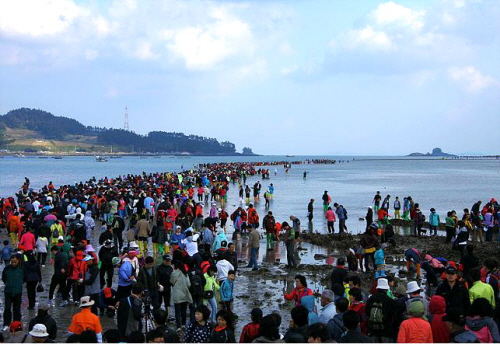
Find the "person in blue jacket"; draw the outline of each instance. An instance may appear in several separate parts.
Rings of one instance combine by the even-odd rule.
[[[301,305],[305,306],[308,310],[309,311],[308,320],[308,325],[310,326],[311,325],[319,322],[319,318],[316,312],[315,307],[315,299],[313,295],[310,295],[302,297],[301,301]]]
[[[224,280],[220,288],[220,301],[222,305],[223,309],[227,310],[231,312],[231,308],[233,300],[234,281],[236,275],[234,270],[229,270],[227,279]]]

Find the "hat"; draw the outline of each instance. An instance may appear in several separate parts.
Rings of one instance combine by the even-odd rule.
[[[47,337],[49,336],[46,326],[43,324],[35,324],[33,328],[29,333],[32,337]]]
[[[170,255],[166,254],[167,255],[163,255],[163,259],[164,261],[168,261],[172,260],[172,257]]]
[[[50,309],[50,305],[48,303],[44,302],[40,302],[38,306],[39,311],[40,310],[43,310],[48,311]]]
[[[86,307],[90,307],[90,306],[94,305],[95,302],[92,300],[90,300],[90,296],[84,296],[80,298],[80,308]]]
[[[104,241],[104,246],[108,246],[108,247],[113,245],[113,241],[110,239],[108,239]]]
[[[222,211],[222,208],[219,208],[217,209],[219,213],[220,212]]]
[[[385,278],[382,278],[378,279],[377,287],[376,289],[388,290],[389,289],[388,280]]]
[[[129,257],[133,259],[135,257],[138,255],[138,252],[133,250],[128,252]]]
[[[316,201],[314,199],[310,199],[311,203],[312,202]]]
[[[83,260],[85,262],[93,259],[93,256],[89,254],[87,254]]]
[[[457,270],[456,268],[452,266],[449,266],[445,269],[445,273],[448,274],[457,274]]]
[[[130,250],[138,249],[139,247],[137,243],[136,242],[132,242],[129,244]]]
[[[458,325],[464,325],[465,323],[465,318],[460,308],[452,308],[448,309],[446,314],[442,319],[442,321],[446,321],[454,323]]]
[[[90,243],[88,246],[87,244],[85,251],[88,252],[95,252],[95,251],[92,245]]]
[[[368,209],[372,209],[372,206],[368,206]]]
[[[423,316],[425,312],[425,308],[424,304],[421,300],[411,301],[408,311],[409,315],[413,317],[421,317]]]
[[[59,236],[58,239],[58,241],[64,241],[64,237],[63,236]]]
[[[396,294],[400,296],[405,296],[407,293],[405,286],[401,285],[400,285],[396,288],[395,293]]]
[[[108,287],[107,287],[103,289],[103,293],[106,298],[108,298],[112,297],[112,289]]]
[[[18,321],[13,321],[10,325],[9,327],[10,331],[22,331],[22,322]]]
[[[407,284],[407,293],[409,294],[417,292],[417,291],[421,291],[421,289],[417,282],[418,281],[412,281]]]
[[[115,265],[119,264],[121,260],[119,257],[113,257],[112,260],[112,264]]]
[[[188,227],[185,231],[186,232],[193,232],[193,228],[192,227]]]

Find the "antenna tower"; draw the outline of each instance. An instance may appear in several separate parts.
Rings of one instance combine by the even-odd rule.
[[[129,129],[129,124],[128,111],[126,106],[125,110],[124,121],[124,129],[128,131]]]

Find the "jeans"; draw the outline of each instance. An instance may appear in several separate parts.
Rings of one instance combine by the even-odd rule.
[[[254,269],[258,269],[257,256],[258,248],[251,248],[250,251],[250,260],[248,265],[249,267],[253,267]]]
[[[430,226],[430,235],[437,235],[437,228],[439,227],[435,226]]]
[[[187,321],[187,309],[188,303],[186,302],[182,302],[184,303],[176,303],[174,304],[175,308],[175,316],[176,324],[177,328],[181,328],[181,326],[185,326]]]
[[[210,305],[211,311],[211,321],[212,323],[216,323],[217,306],[217,302],[215,296],[210,299],[203,300]]]
[[[21,302],[22,294],[14,294],[5,292],[5,300],[3,317],[4,319],[4,326],[9,326],[12,320],[12,312],[14,320],[15,321],[21,321]],[[11,309],[11,308],[13,309],[13,313]]]

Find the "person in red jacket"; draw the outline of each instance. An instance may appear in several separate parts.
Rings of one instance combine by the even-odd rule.
[[[25,252],[28,254],[34,250],[35,244],[36,242],[35,237],[32,231],[33,230],[30,230],[23,234],[19,243],[19,245],[24,247]]]
[[[72,287],[72,293],[74,302],[77,302],[83,296],[84,288],[83,281],[87,267],[87,264],[83,260],[83,251],[77,251],[74,257],[70,261],[68,267],[68,294],[71,287]]]
[[[263,316],[263,311],[259,308],[254,308],[251,312],[251,318],[252,322],[245,325],[242,330],[240,337],[239,343],[251,343],[258,337],[260,328],[260,324]]]
[[[429,305],[429,321],[431,325],[434,343],[446,343],[450,342],[450,335],[445,323],[442,320],[446,313],[446,302],[443,296],[435,295],[431,297]]]
[[[285,290],[283,292],[284,298],[289,301],[293,300],[295,301],[295,305],[296,307],[301,305],[301,301],[302,297],[310,295],[313,295],[313,291],[311,289],[307,288],[307,283],[306,278],[302,275],[296,275],[295,278],[295,283],[296,287],[292,289],[292,290],[288,295]]]

